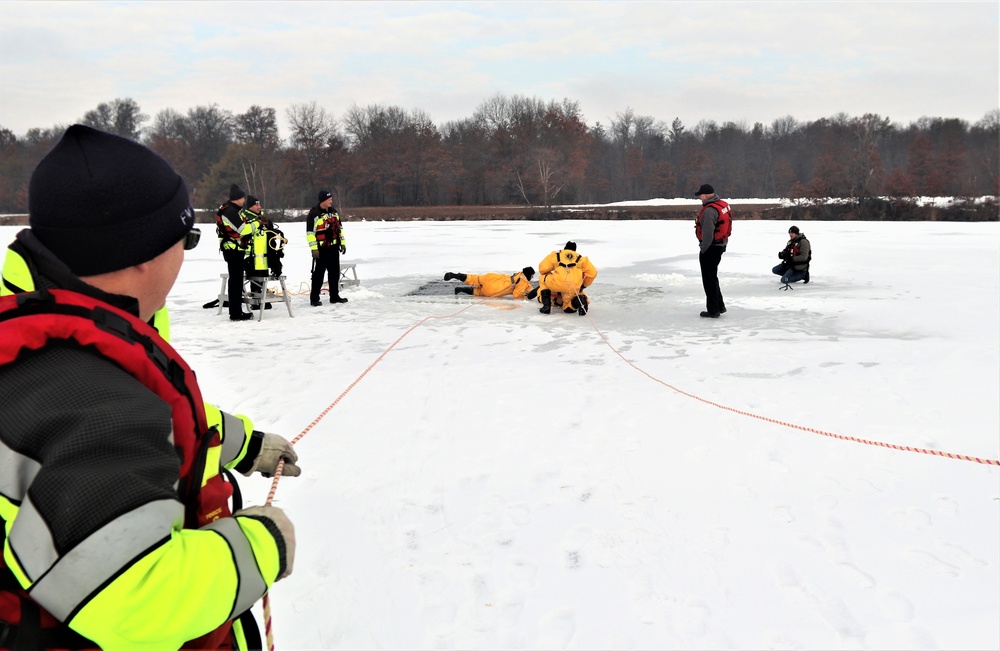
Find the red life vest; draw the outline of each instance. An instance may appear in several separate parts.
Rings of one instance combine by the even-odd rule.
[[[0,366],[11,363],[25,352],[39,350],[53,342],[63,342],[87,348],[114,362],[171,406],[174,444],[181,461],[178,496],[185,506],[185,528],[196,528],[230,514],[228,502],[233,489],[217,471],[202,487],[208,449],[221,444],[218,431],[208,429],[202,398],[194,373],[183,359],[151,326],[132,315],[96,299],[72,291],[55,289],[0,297]],[[14,626],[20,633],[32,626],[37,628],[38,647],[47,648],[97,648],[94,644],[74,632],[36,604],[19,585],[0,554],[0,633],[4,632],[4,621]],[[227,623],[184,648],[217,648],[229,635],[231,624]],[[6,648],[6,643],[0,640],[0,648]]]
[[[719,214],[715,227],[713,238],[713,242],[724,242],[730,235],[732,231],[732,220],[731,207],[725,202],[718,199],[703,205],[696,218],[695,226],[697,239],[701,242],[702,236],[701,218],[707,207],[712,207],[716,209]]]
[[[315,220],[314,229],[315,237],[318,244],[322,247],[329,246],[337,244],[338,235],[341,227],[338,215],[334,211],[333,213],[327,212],[319,215]]]
[[[241,237],[239,231],[233,228],[224,217],[224,212],[231,203],[225,203],[220,206],[216,213],[216,231],[220,241],[220,250],[232,250],[241,248]]]

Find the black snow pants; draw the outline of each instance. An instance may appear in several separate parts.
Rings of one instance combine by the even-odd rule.
[[[704,290],[706,295],[706,311],[711,314],[719,314],[726,309],[718,278],[718,269],[722,255],[725,251],[725,246],[711,245],[706,252],[698,254]]]
[[[339,299],[340,264],[339,260],[340,252],[337,246],[319,246],[319,257],[315,259],[311,282],[310,302],[314,304],[320,302],[320,292],[324,277],[328,273],[329,294],[330,301],[334,302]]]

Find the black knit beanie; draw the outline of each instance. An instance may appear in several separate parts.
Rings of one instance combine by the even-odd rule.
[[[130,267],[153,259],[180,241],[194,226],[194,217],[185,183],[166,161],[152,151],[134,141],[81,125],[72,125],[34,170],[29,183],[29,226],[39,240],[78,276],[97,275]]]
[[[229,201],[236,201],[246,196],[244,192],[240,189],[238,185],[232,184],[230,188],[229,195]]]

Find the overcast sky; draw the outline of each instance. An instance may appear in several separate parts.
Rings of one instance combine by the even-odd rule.
[[[998,2],[528,2],[57,2],[0,0],[0,125],[21,136],[30,128],[69,125],[102,102],[131,96],[151,118],[168,106],[182,113],[195,106],[213,104],[238,114],[254,104],[277,109],[283,137],[287,106],[314,101],[337,119],[351,106],[377,104],[425,111],[437,125],[471,116],[483,101],[497,93],[578,102],[587,124],[608,123],[626,109],[669,123],[676,117],[689,127],[703,120],[768,123],[786,115],[806,122],[842,112],[854,117],[873,112],[905,126],[923,116],[960,118],[973,123],[1000,105],[1000,31]]]

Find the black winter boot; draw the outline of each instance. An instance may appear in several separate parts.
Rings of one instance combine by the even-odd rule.
[[[585,316],[589,310],[589,303],[588,299],[584,296],[580,296],[578,303],[579,303],[578,312],[579,316]]]
[[[551,291],[547,289],[541,291],[541,298],[542,306],[539,310],[542,314],[547,314],[551,313]]]
[[[474,289],[471,287],[465,286],[463,287],[455,287],[453,292],[457,295],[462,294],[474,295]]]
[[[443,280],[448,281],[454,279],[455,275],[454,273],[450,272],[446,272],[444,275]]]

